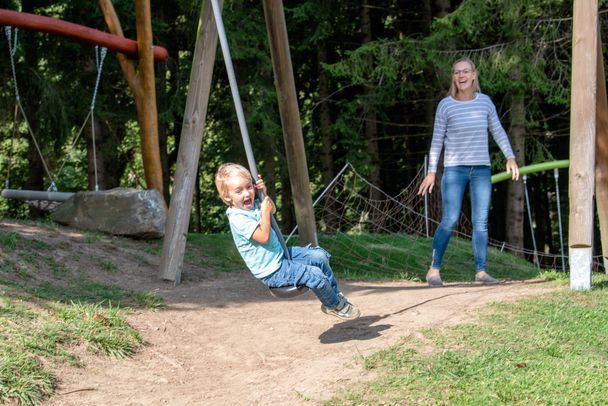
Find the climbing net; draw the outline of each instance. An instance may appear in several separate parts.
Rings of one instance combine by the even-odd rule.
[[[402,276],[412,266],[424,269],[430,265],[430,242],[441,217],[441,194],[439,186],[426,199],[417,195],[418,188],[424,175],[424,168],[420,169],[409,185],[398,196],[390,196],[359,174],[351,164],[347,163],[330,184],[314,201],[314,208],[320,236],[329,235],[335,237],[321,243],[330,251],[335,249],[343,253],[338,260],[343,265],[349,261],[357,263],[357,269],[364,265],[377,272],[384,272],[389,275]],[[505,242],[489,239],[488,267],[492,269],[492,261],[500,261],[497,252],[508,252],[521,259],[512,266],[530,269],[532,264],[539,270],[564,271],[568,258],[561,253],[549,253],[513,246]],[[471,246],[472,225],[467,215],[463,212],[449,247],[444,256],[444,264],[463,258],[471,258],[471,264],[462,264],[473,271]],[[414,242],[415,249],[403,246],[404,237]],[[595,257],[594,270],[602,269],[601,257]],[[288,242],[297,231],[297,227],[287,237]],[[340,247],[330,246],[326,244],[339,244]],[[385,254],[378,255],[378,249]]]

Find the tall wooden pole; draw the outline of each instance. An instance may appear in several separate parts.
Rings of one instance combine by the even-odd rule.
[[[312,203],[307,164],[293,71],[290,53],[282,0],[264,0],[263,4],[275,79],[275,83],[282,126],[292,193],[294,198],[295,213],[299,232],[299,241],[301,245],[311,244],[318,245],[316,230],[316,225]]]
[[[162,171],[158,138],[158,128],[153,58],[152,43],[151,16],[149,0],[136,0],[136,19],[139,72],[135,68],[132,61],[128,59],[126,55],[119,53],[118,58],[121,68],[134,97],[140,131],[140,139],[144,171],[147,187],[156,189],[163,195]],[[124,38],[120,22],[111,0],[98,0],[109,30],[114,34]]]
[[[198,163],[209,99],[218,38],[218,32],[213,16],[210,0],[203,0],[191,71],[189,89],[187,97],[177,161],[173,191],[167,219],[159,275],[160,279],[173,280],[177,286],[181,280],[181,275],[194,188],[197,173]]]
[[[569,216],[570,284],[571,290],[587,290],[591,288],[591,272],[593,241],[593,225],[594,215],[593,204],[595,160],[596,115],[598,23],[598,0],[575,0],[573,14],[573,34],[570,145],[569,194],[570,211]]]
[[[141,94],[138,106],[142,158],[147,187],[157,189],[163,196],[163,176],[158,135],[158,119],[156,99],[155,78],[153,51],[152,30],[150,0],[135,0],[136,12],[136,22]]]
[[[598,214],[604,269],[608,275],[608,105],[606,87],[606,83],[601,38],[598,32],[597,63],[597,117],[596,150],[595,154],[596,160],[595,174],[596,188],[596,202]]]

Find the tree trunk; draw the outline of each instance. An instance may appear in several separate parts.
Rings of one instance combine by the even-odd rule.
[[[524,186],[521,180],[517,182],[508,181],[505,218],[506,242],[511,245],[524,248]],[[524,95],[519,91],[513,95],[510,111],[510,126],[509,137],[513,151],[516,156],[517,163],[520,167],[525,165],[525,117]],[[520,73],[517,69],[513,74],[513,80],[516,82],[520,80]]]
[[[169,97],[167,93],[167,75],[168,69],[166,61],[161,61],[156,63],[155,67],[156,71],[156,102],[158,114],[157,127],[160,164],[162,174],[163,196],[166,203],[170,203],[170,177],[167,150],[168,127],[166,119],[161,119],[163,113],[168,109],[168,105],[167,101]],[[164,3],[156,7],[154,7],[152,11],[158,21],[166,22],[166,6],[168,10],[175,9],[174,5],[166,5]],[[172,71],[170,77],[176,76]],[[174,59],[178,61],[179,57]],[[173,47],[174,50],[179,48]],[[168,17],[173,19],[173,16]]]
[[[151,17],[149,0],[135,0],[137,36],[139,61],[139,72],[135,70],[133,63],[122,54],[117,54],[122,69],[129,86],[133,92],[140,129],[141,151],[147,187],[156,189],[163,195],[163,184],[158,135],[158,129],[153,51],[152,44]],[[110,0],[98,0],[109,29],[115,35],[124,36],[118,17]]]
[[[334,175],[334,167],[332,146],[333,142],[330,131],[331,125],[331,116],[329,100],[330,95],[329,86],[329,79],[327,74],[323,68],[323,64],[327,62],[327,45],[326,41],[322,41],[318,44],[317,53],[317,66],[319,81],[319,103],[318,107],[319,115],[319,125],[318,130],[321,138],[322,152],[321,159],[323,184],[327,186],[333,181]],[[337,227],[336,217],[332,213],[335,211],[333,201],[328,200],[329,210],[324,210],[324,221],[328,231],[335,231]]]
[[[374,90],[367,85],[364,90],[364,94],[363,119],[365,123],[365,135],[368,155],[370,160],[371,171],[369,175],[369,179],[371,183],[377,186],[381,189],[380,165],[380,161],[378,141],[378,131],[376,110],[372,104],[367,101],[368,95]],[[363,0],[361,11],[361,22],[362,46],[372,41],[372,29],[371,22],[370,7],[367,0]],[[381,195],[378,189],[372,188],[370,198],[375,200],[380,199]],[[370,55],[365,62],[370,66],[373,62]]]
[[[591,270],[594,236],[594,204],[593,200],[595,181],[596,112],[598,28],[598,0],[574,1],[573,12],[571,104],[570,118],[569,213],[568,236],[570,275],[570,286],[572,290],[591,290]]]
[[[27,135],[28,145],[28,161],[29,163],[27,171],[28,175],[26,189],[37,191],[43,191],[47,189],[44,184],[45,173],[43,162],[31,137]],[[31,36],[23,36],[21,42],[24,48],[25,65],[31,68],[27,69],[29,75],[34,76],[30,69],[35,71],[37,64],[37,53],[35,41]],[[40,102],[37,97],[24,97],[24,111],[37,113]],[[22,84],[20,90],[22,95],[26,94],[34,95],[40,90],[35,88],[35,81],[31,80],[21,80]],[[38,4],[36,1],[24,0],[22,3],[22,12],[33,13]],[[32,118],[29,121],[33,133],[39,137],[40,121]],[[29,212],[31,217],[36,218],[42,217],[45,212],[30,205]],[[42,143],[38,140],[41,148],[43,147]]]

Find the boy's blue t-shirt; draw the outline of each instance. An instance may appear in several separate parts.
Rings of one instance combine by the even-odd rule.
[[[261,244],[252,239],[252,235],[261,222],[261,213],[258,200],[256,199],[253,210],[245,210],[232,207],[229,207],[226,212],[235,244],[247,266],[256,278],[263,278],[271,274],[280,268],[284,253],[280,242],[274,230],[271,228],[269,241],[265,244]]]

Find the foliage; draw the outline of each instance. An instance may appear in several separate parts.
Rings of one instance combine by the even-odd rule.
[[[483,90],[493,98],[504,126],[509,122],[511,102],[519,93],[525,96],[526,163],[568,158],[570,65],[572,1],[562,0],[454,0],[449,2],[380,0],[372,4],[340,0],[293,0],[283,2],[312,190],[315,195],[347,161],[356,164],[357,170],[390,195],[398,195],[421,165],[428,150],[435,106],[447,90],[451,61],[468,54],[478,65]],[[86,125],[81,136],[77,135],[88,112],[97,73],[94,48],[65,38],[20,30],[15,59],[21,101],[51,173],[59,172],[56,184],[62,192],[92,189],[91,125]],[[262,3],[250,0],[225,1],[223,15],[249,131],[258,166],[279,206],[279,219],[287,230],[295,225],[289,176]],[[190,0],[170,2],[152,0],[154,42],[169,49],[169,60],[156,64],[160,151],[167,191],[171,190],[177,159],[201,3]],[[107,54],[95,105],[97,154],[105,190],[117,186],[146,188],[139,145],[140,141],[134,101],[113,51]],[[221,53],[217,53],[204,134],[191,224],[201,233],[227,232],[223,204],[217,197],[213,183],[214,170],[225,161],[246,162]],[[7,45],[0,60],[0,176],[11,188],[45,190],[51,185],[23,120],[14,120],[15,97]],[[52,16],[107,31],[105,21],[96,2],[6,1],[3,7]],[[133,2],[118,0],[113,2],[126,37],[136,38]],[[24,218],[41,214],[21,203],[1,199],[0,215]],[[363,20],[363,11],[368,11],[369,25]],[[602,37],[606,37],[606,24],[602,24]],[[493,145],[492,156],[501,156]],[[501,157],[492,161],[502,167]]]

